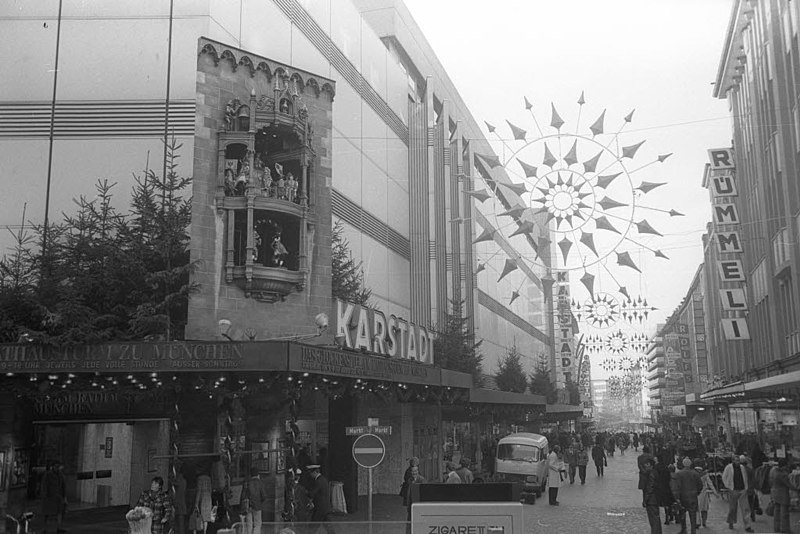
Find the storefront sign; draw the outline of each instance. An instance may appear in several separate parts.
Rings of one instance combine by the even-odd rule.
[[[167,410],[167,397],[162,390],[121,392],[105,390],[88,390],[84,391],[66,391],[42,393],[31,396],[34,415],[38,418],[56,417],[61,418],[73,416],[84,418],[100,417],[112,415],[162,416]],[[108,437],[104,444],[106,454],[110,454],[109,449],[113,449],[113,441],[109,442]]]
[[[437,367],[410,361],[372,355],[351,351],[335,350],[323,347],[300,345],[291,345],[289,365],[291,371],[307,372],[366,379],[382,380],[403,383],[403,382],[432,385],[437,385],[441,383],[441,370]]]
[[[558,319],[556,327],[556,388],[563,388],[568,380],[578,381],[577,371],[573,365],[575,354],[575,332],[573,328],[573,318],[571,310],[571,293],[568,271],[557,271],[555,290]]]
[[[69,347],[56,347],[31,344],[0,344],[0,372],[36,373],[83,372],[154,372],[228,370],[285,370],[287,359],[286,343],[274,342],[186,342],[142,343],[115,343]]]
[[[712,193],[714,234],[720,256],[716,263],[722,285],[720,292],[723,311],[740,313],[740,317],[727,317],[721,320],[721,326],[726,340],[741,340],[750,339],[746,317],[748,310],[744,294],[745,272],[741,261],[738,257],[743,253],[738,229],[740,221],[737,205],[733,202],[738,195],[734,174],[735,170],[733,148],[708,149],[709,159],[709,170],[706,185]]]
[[[342,339],[344,347],[354,349],[361,349],[395,358],[413,360],[433,365],[434,359],[433,334],[424,327],[407,321],[392,314],[387,318],[383,312],[337,299],[336,335]]]

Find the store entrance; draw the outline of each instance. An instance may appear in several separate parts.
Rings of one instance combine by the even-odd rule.
[[[149,482],[154,475],[166,476],[161,462],[153,458],[167,449],[168,423],[165,419],[143,421],[115,421],[64,423],[41,423],[36,426],[37,443],[41,444],[41,453],[38,464],[41,477],[44,468],[55,461],[62,461],[69,510],[72,511],[134,505],[143,490],[149,487]]]

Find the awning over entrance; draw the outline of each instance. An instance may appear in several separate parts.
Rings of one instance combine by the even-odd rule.
[[[732,384],[711,389],[701,394],[700,398],[706,401],[710,401],[730,399],[740,398],[744,397],[745,391],[745,384],[741,381]]]
[[[357,378],[400,383],[468,389],[471,385],[470,375],[414,361],[331,347],[286,341],[220,342],[176,342],[141,342],[96,344],[71,347],[59,347],[31,344],[0,344],[0,371],[8,376],[45,374],[86,373],[101,375],[137,373],[271,372],[293,372]]]
[[[745,384],[745,392],[778,392],[786,390],[797,390],[800,386],[800,370],[798,370],[749,382]]]

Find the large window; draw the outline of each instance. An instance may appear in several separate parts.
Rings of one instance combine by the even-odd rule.
[[[520,461],[535,462],[542,459],[541,449],[537,447],[529,445],[508,443],[499,445],[498,450],[497,459],[511,461]]]

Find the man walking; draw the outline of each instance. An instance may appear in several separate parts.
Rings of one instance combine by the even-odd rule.
[[[577,445],[575,441],[572,441],[570,445],[567,448],[564,454],[564,460],[568,467],[568,472],[569,476],[570,484],[574,484],[577,467]]]
[[[579,477],[583,486],[586,480],[586,471],[588,463],[589,457],[588,452],[582,442],[578,442],[578,448],[576,452],[577,460],[577,465]]]
[[[329,525],[331,508],[330,503],[330,490],[328,480],[320,472],[320,465],[315,464],[306,466],[313,480],[312,484],[312,488],[309,496],[313,502],[314,508],[312,514],[311,521],[323,523],[322,527],[327,532],[333,532],[333,528]]]
[[[643,506],[646,510],[650,527],[651,534],[662,534],[662,529],[660,520],[659,501],[656,489],[657,487],[657,478],[654,466],[655,463],[653,459],[648,459],[642,466],[642,471],[640,474],[640,488],[643,494]]]
[[[785,459],[780,459],[777,468],[773,469],[774,475],[771,491],[771,497],[774,504],[773,525],[773,530],[777,533],[791,533],[790,516],[790,489],[797,491],[800,489],[790,482],[788,466]]]
[[[246,530],[246,534],[261,534],[262,530],[262,512],[268,500],[268,495],[264,485],[257,471],[250,479],[248,483],[246,496],[249,504],[249,512],[247,516],[246,527],[250,530]]]
[[[678,519],[681,525],[681,534],[686,534],[686,512],[688,512],[690,524],[690,530],[691,534],[696,534],[697,523],[698,499],[698,495],[702,491],[703,485],[700,475],[692,467],[692,461],[688,458],[684,458],[682,464],[683,468],[676,472],[674,479],[673,494],[674,498],[680,503],[681,509],[680,515]]]
[[[744,456],[739,456],[733,455],[731,463],[727,465],[723,471],[722,478],[723,483],[731,492],[729,499],[729,509],[727,519],[730,530],[737,521],[737,508],[741,508],[741,513],[746,532],[754,532],[751,526],[750,512],[747,495],[748,474],[742,462],[745,458]]]
[[[599,437],[592,449],[592,458],[595,465],[598,477],[604,476],[604,468],[607,464],[606,454]]]

